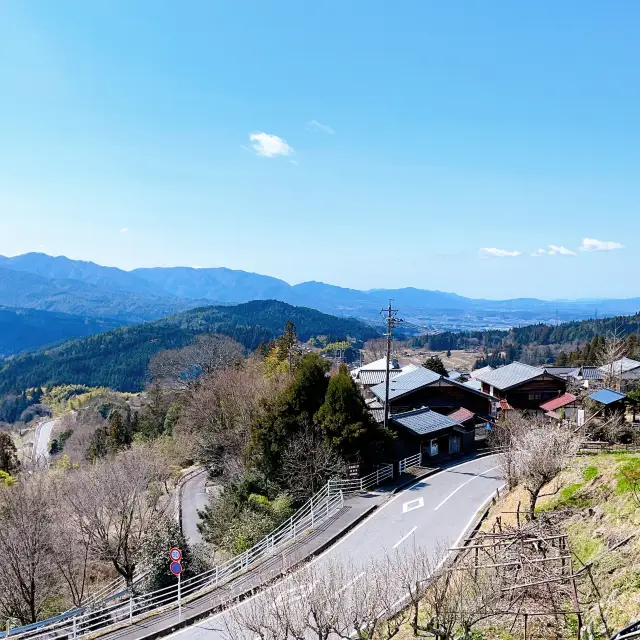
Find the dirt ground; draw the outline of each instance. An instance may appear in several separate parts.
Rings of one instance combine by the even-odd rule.
[[[426,359],[434,355],[439,356],[448,370],[456,370],[462,372],[467,372],[471,371],[476,360],[481,355],[477,352],[462,350],[457,350],[451,351],[451,356],[447,358],[446,351],[431,351],[423,349],[402,348],[398,354],[403,363],[411,363],[419,365],[423,363]]]

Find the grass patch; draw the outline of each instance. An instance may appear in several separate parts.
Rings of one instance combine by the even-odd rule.
[[[605,549],[603,541],[597,538],[591,537],[591,530],[578,523],[568,528],[570,546],[573,556],[580,562],[585,563],[594,558]]]
[[[615,489],[616,493],[621,494],[632,492],[632,488],[625,474],[626,473],[636,474],[640,473],[640,458],[629,458],[622,464],[618,465],[618,471],[616,474],[617,483]]]
[[[589,465],[582,470],[582,475],[584,482],[588,482],[594,479],[598,474],[598,468],[594,465]]]
[[[579,495],[579,491],[584,487],[584,483],[574,483],[563,488],[557,498],[536,508],[536,512],[550,511],[561,508],[572,507],[582,509],[590,507],[593,501],[585,496]]]

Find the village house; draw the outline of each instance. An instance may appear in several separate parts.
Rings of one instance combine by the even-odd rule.
[[[482,391],[500,399],[501,410],[523,410],[538,411],[541,404],[566,393],[567,381],[560,377],[552,374],[541,368],[528,365],[519,362],[515,362],[496,369],[475,371],[474,379],[482,383]]]
[[[399,459],[405,458],[421,452],[422,465],[428,464],[427,459],[431,458],[469,453],[474,452],[474,427],[461,424],[451,417],[425,407],[416,410],[393,414],[391,421],[391,426],[399,436],[394,440],[395,456]]]
[[[570,393],[566,393],[540,405],[540,409],[545,412],[546,416],[555,420],[564,420],[577,421],[578,412],[581,408],[581,404],[578,400],[576,396]]]
[[[354,381],[360,387],[366,400],[373,398],[369,391],[372,387],[385,381],[386,375],[386,357],[375,361],[357,368],[351,371],[351,375]],[[411,363],[404,366],[400,365],[397,359],[391,359],[389,362],[389,376],[391,380],[400,374],[409,372],[419,368]]]
[[[401,413],[427,407],[438,413],[445,415],[463,407],[472,413],[487,418],[494,413],[494,405],[497,399],[482,391],[476,390],[464,384],[450,379],[423,367],[418,368],[390,379],[389,390],[389,414]],[[385,384],[382,383],[371,388],[371,393],[383,405],[385,397]]]

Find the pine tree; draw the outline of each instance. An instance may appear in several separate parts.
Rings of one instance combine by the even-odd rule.
[[[424,362],[422,366],[436,373],[445,377],[448,377],[448,372],[439,356],[431,356]]]
[[[0,432],[0,471],[3,471],[10,475],[16,474],[20,467],[20,462],[18,458],[16,446],[10,434],[6,432]]]
[[[376,424],[371,419],[361,394],[352,379],[346,366],[342,365],[337,374],[331,377],[323,404],[315,416],[315,420],[319,424],[326,443],[340,454],[345,461],[360,461],[369,457],[380,449],[382,433]]]

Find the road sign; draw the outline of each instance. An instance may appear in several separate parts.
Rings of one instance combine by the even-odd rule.
[[[171,573],[177,576],[181,574],[182,570],[182,566],[179,561],[175,561],[170,564],[170,569]]]
[[[180,562],[182,558],[182,553],[180,549],[176,547],[174,547],[170,549],[170,556],[171,560],[176,562]]]

